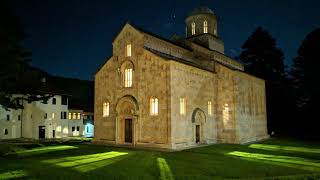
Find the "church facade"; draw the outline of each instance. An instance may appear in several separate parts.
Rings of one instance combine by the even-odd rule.
[[[126,145],[136,147],[144,147],[170,149],[180,149],[198,146],[202,144],[229,143],[245,143],[268,138],[265,93],[265,81],[245,73],[243,65],[224,54],[224,45],[218,34],[218,23],[216,15],[209,8],[196,8],[185,18],[186,28],[186,38],[175,35],[169,40],[145,31],[131,24],[127,23],[113,41],[113,54],[97,72],[95,76],[95,134],[94,143],[102,144]]]

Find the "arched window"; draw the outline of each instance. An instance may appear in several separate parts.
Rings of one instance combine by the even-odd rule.
[[[203,29],[204,31],[202,32],[207,33],[208,33],[208,25],[207,21],[204,21],[203,24]]]
[[[109,112],[110,106],[109,102],[104,102],[103,105],[103,117],[105,117],[109,116]]]
[[[157,114],[158,116],[158,99],[156,98],[151,98],[150,101],[150,115],[156,116]]]
[[[124,87],[132,87],[133,83],[133,65],[131,61],[127,61],[123,63],[121,67],[122,81],[123,88]]]
[[[125,69],[124,85],[126,87],[132,87],[132,78],[133,72],[132,68],[127,68],[129,69]]]
[[[4,135],[8,135],[8,129],[5,128],[4,131]]]
[[[214,35],[217,36],[217,31],[218,30],[214,29]]]
[[[212,115],[212,102],[210,101],[208,101],[208,115]]]
[[[127,57],[131,57],[131,44],[130,43],[126,45],[126,55]]]
[[[194,35],[195,35],[195,23],[193,21],[191,25],[191,31],[192,29],[191,34]]]
[[[181,99],[180,97],[180,113],[181,115],[185,115],[186,113],[186,100],[183,96]]]
[[[223,120],[224,126],[226,129],[230,129],[231,128],[230,119],[229,105],[227,104],[226,103],[223,107]]]

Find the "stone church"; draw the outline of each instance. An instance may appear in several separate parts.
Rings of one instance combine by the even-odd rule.
[[[265,90],[265,81],[245,73],[242,64],[224,54],[224,42],[219,36],[217,15],[207,7],[195,8],[185,19],[186,36],[182,37],[175,35],[169,39],[165,39],[149,32],[143,30],[129,23],[125,24],[113,41],[113,54],[97,72],[95,76],[95,135],[94,142],[98,144],[108,144],[167,149],[175,150],[198,146],[202,144],[229,143],[246,143],[268,138],[267,129]]]

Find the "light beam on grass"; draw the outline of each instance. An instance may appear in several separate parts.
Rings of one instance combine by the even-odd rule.
[[[27,173],[23,170],[15,170],[17,171],[13,171],[2,173],[0,175],[0,179],[5,179],[3,180],[8,179],[19,178],[26,177],[27,175]]]
[[[257,160],[264,163],[268,163],[285,166],[295,168],[312,171],[315,171],[320,172],[320,161],[312,161],[307,159],[295,157],[287,156],[282,156],[265,154],[253,153],[243,152],[237,151],[233,151],[226,154],[228,155],[240,157],[249,160]]]
[[[68,167],[72,168],[81,172],[87,172],[95,169],[101,167],[111,164],[121,159],[117,158],[118,157],[129,154],[125,152],[118,152],[112,151],[110,152],[102,153],[86,155],[61,158],[49,160],[41,161],[43,162],[53,164],[60,167]],[[116,158],[118,159],[113,159]]]
[[[31,155],[47,153],[47,152],[60,151],[69,149],[73,149],[78,148],[78,147],[66,145],[61,145],[63,146],[51,146],[35,148],[28,150],[24,150],[16,152],[19,156],[27,156]]]
[[[160,172],[160,179],[163,180],[174,180],[172,173],[169,166],[168,165],[165,159],[163,158],[157,158],[157,160]]]
[[[300,147],[284,146],[275,145],[261,144],[252,144],[249,146],[250,148],[259,149],[275,151],[291,151],[295,152],[312,153],[319,153],[320,155],[320,149],[314,148]]]

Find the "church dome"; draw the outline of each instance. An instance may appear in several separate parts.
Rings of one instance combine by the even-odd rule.
[[[189,13],[188,16],[190,16],[202,14],[210,14],[214,15],[214,12],[210,9],[207,7],[199,7],[197,8],[196,8]]]

